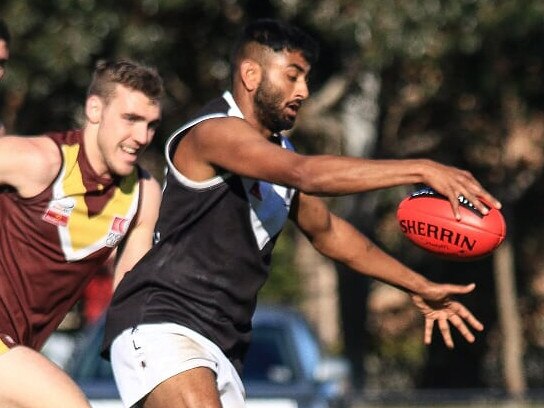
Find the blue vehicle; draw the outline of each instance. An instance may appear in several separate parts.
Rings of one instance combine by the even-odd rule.
[[[243,379],[247,395],[247,408],[347,408],[350,401],[349,369],[345,360],[323,356],[317,339],[307,322],[297,311],[283,307],[258,307],[253,320],[254,331],[252,341],[245,363]],[[98,324],[86,330],[75,346],[74,352],[67,364],[66,370],[82,388],[90,400],[93,408],[113,408],[122,407],[109,363],[99,357],[99,351],[104,329],[104,318]]]
[[[242,378],[245,386],[248,398],[248,407],[260,401],[277,401],[273,406],[278,407],[279,399],[285,399],[294,403],[289,407],[308,408],[344,408],[349,406],[350,387],[349,382],[350,374],[347,361],[324,356],[317,339],[306,320],[298,313],[290,309],[275,307],[262,307],[257,309],[253,321],[254,330],[251,344],[246,359]]]

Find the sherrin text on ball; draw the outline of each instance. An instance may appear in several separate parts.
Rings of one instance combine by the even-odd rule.
[[[397,211],[397,217],[401,231],[414,244],[432,253],[452,259],[469,259],[478,258],[489,254],[493,251],[503,242],[506,232],[505,221],[500,211],[488,205],[489,211],[485,216],[461,195],[460,200],[461,220],[456,220],[449,201],[443,196],[437,193],[432,188],[425,188],[415,192],[400,202]]]

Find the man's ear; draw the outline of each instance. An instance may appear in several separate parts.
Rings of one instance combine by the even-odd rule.
[[[92,95],[87,98],[85,106],[85,113],[87,120],[91,123],[95,124],[99,123],[102,115],[103,103],[101,99],[96,95]]]
[[[262,69],[260,65],[254,60],[250,59],[246,59],[241,62],[240,67],[240,74],[242,82],[244,86],[248,91],[252,91],[256,89],[260,83],[262,78]]]

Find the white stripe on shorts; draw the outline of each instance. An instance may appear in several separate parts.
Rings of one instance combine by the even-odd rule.
[[[245,391],[242,382],[235,368],[220,349],[212,342],[201,335],[183,326],[171,323],[159,323],[157,324],[145,324],[123,331],[114,341],[111,347],[111,359],[114,375],[124,406],[128,408],[133,406],[148,394],[158,385],[172,376],[196,367],[208,367],[216,373],[218,389],[223,407],[234,408],[244,408]]]

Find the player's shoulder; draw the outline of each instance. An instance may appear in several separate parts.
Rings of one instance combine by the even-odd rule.
[[[253,135],[258,136],[255,128],[250,125],[247,121],[241,118],[232,116],[228,116],[224,117],[218,117],[205,120],[195,125],[186,135],[205,143],[213,143],[217,141],[217,139],[223,140],[231,138],[237,139],[240,137],[245,137],[249,135]]]
[[[10,153],[13,159],[21,160],[25,162],[32,163],[32,167],[38,171],[40,171],[45,168],[48,169],[60,166],[61,161],[61,157],[59,149],[55,142],[45,135],[27,136],[9,135],[4,137],[0,138],[0,149],[5,153]]]
[[[0,167],[2,174],[0,182],[13,186],[24,196],[31,196],[48,186],[58,174],[62,161],[60,152],[54,141],[44,135],[36,136],[13,136],[11,135],[0,138]]]
[[[194,125],[193,128],[194,130],[203,131],[214,129],[225,129],[225,126],[230,127],[228,126],[241,127],[246,127],[250,126],[248,122],[244,119],[234,116],[219,116],[207,118]]]

